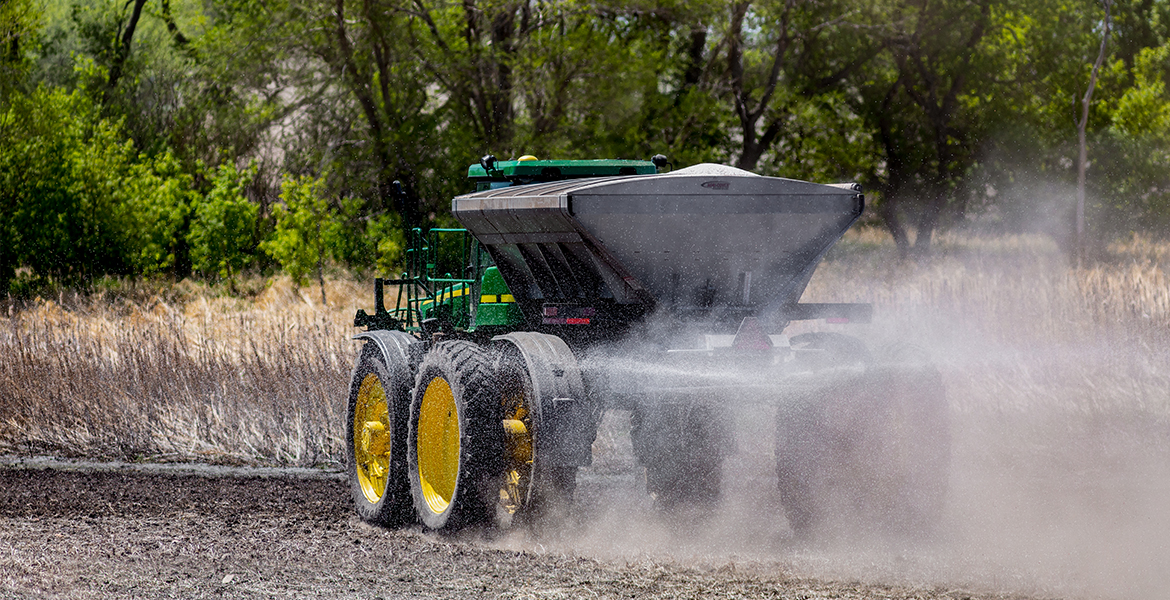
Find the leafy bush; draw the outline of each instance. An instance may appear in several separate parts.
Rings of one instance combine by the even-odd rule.
[[[245,197],[245,189],[255,175],[256,169],[252,166],[242,172],[229,162],[215,170],[212,180],[212,188],[207,196],[196,201],[188,239],[193,269],[206,277],[217,277],[233,281],[236,274],[254,263],[259,207]]]
[[[41,88],[27,95],[11,95],[9,107],[0,116],[0,189],[0,290],[6,290],[17,268],[28,268],[34,278],[48,277],[68,283],[85,283],[103,275],[170,270],[192,193],[190,178],[182,175],[169,153],[154,159],[138,156],[121,132],[119,124],[101,117],[98,108],[81,93]]]
[[[105,272],[120,272],[129,268],[126,260],[128,215],[120,182],[129,174],[129,164],[133,157],[132,149],[118,138],[116,125],[97,117],[94,107],[77,93],[68,94],[60,90],[39,89],[29,96],[15,95],[7,112],[0,119],[0,138],[6,141],[0,148],[0,228],[4,229],[4,271],[8,276],[15,267],[30,267],[34,273],[73,280],[83,279]]]
[[[367,226],[365,238],[372,247],[373,253],[373,261],[379,273],[386,275],[392,274],[402,266],[403,256],[403,250],[406,245],[406,238],[400,216],[396,213],[382,215],[369,221]],[[364,262],[369,263],[369,257]]]
[[[292,178],[286,176],[281,187],[281,200],[285,203],[274,208],[275,230],[269,239],[260,244],[260,248],[278,262],[283,270],[299,285],[306,285],[309,274],[316,268],[319,280],[322,276],[323,263],[328,255],[337,255],[332,250],[336,248],[338,239],[342,236],[342,227],[323,197],[324,180],[307,177]]]
[[[281,204],[274,207],[275,232],[259,246],[299,285],[305,285],[314,269],[320,281],[327,259],[360,270],[373,263],[381,273],[390,273],[400,266],[404,239],[400,217],[396,214],[385,214],[366,219],[362,219],[363,203],[359,197],[341,198],[335,207],[325,198],[326,178],[301,177],[297,178],[286,177],[281,186]]]
[[[142,166],[137,167],[141,174],[127,182],[127,190],[130,196],[135,232],[132,261],[137,273],[146,275],[175,272],[187,249],[187,234],[190,227],[192,208],[200,196],[194,191],[191,177],[181,171],[180,163],[168,152],[150,163],[149,170]]]

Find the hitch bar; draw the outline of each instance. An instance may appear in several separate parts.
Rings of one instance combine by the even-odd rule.
[[[811,320],[824,318],[831,322],[855,323],[864,324],[871,322],[873,310],[872,304],[866,303],[806,303],[785,306],[780,312],[790,321],[803,320]]]

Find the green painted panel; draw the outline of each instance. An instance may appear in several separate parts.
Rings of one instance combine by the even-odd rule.
[[[481,290],[481,295],[498,295],[511,294],[499,270],[498,267],[493,266],[486,269],[483,276]]]
[[[498,161],[491,175],[479,164],[469,165],[467,178],[480,182],[526,179],[548,181],[573,178],[630,175],[657,174],[657,169],[651,161],[602,159],[600,160],[538,160],[516,161]]]
[[[515,302],[503,303],[482,303],[478,305],[476,316],[476,328],[499,326],[513,327],[524,324],[523,315],[519,307]]]
[[[493,266],[486,269],[482,278],[481,293],[476,314],[476,327],[505,326],[516,326],[524,323],[523,314],[518,306],[497,267]]]

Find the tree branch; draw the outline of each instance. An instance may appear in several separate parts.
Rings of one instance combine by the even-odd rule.
[[[103,95],[103,100],[108,101],[110,92],[116,87],[124,72],[125,64],[129,57],[134,35],[146,0],[128,0],[126,7],[133,3],[133,10],[124,30],[121,31],[121,36],[109,74],[106,91]]]
[[[1091,72],[1090,82],[1082,101],[1082,113],[1078,128],[1078,141],[1079,147],[1076,210],[1076,245],[1075,249],[1078,266],[1084,255],[1084,239],[1085,223],[1084,212],[1086,175],[1088,163],[1086,133],[1090,107],[1099,71],[1104,61],[1111,28],[1111,10],[1112,0],[1101,0],[1105,13],[1105,21],[1098,55]]]

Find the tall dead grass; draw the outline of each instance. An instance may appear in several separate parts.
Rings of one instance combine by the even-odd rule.
[[[895,249],[879,231],[852,232],[815,275],[802,301],[873,301],[876,320],[860,332],[879,347],[908,342],[926,349],[943,372],[949,400],[956,418],[956,441],[969,458],[1018,470],[1023,464],[1042,465],[1049,473],[1106,472],[1138,456],[1166,456],[1170,449],[1170,265],[1170,243],[1135,238],[1110,246],[1110,261],[1075,268],[1048,237],[1031,235],[988,237],[941,235],[935,256],[917,263],[897,263]]]
[[[1074,269],[1048,236],[1019,235],[990,238],[943,234],[936,244],[936,254],[927,261],[898,263],[894,249],[881,232],[871,229],[850,233],[815,276],[805,296],[843,301],[862,299],[874,303],[878,313],[900,322],[925,314],[946,315],[948,319],[981,324],[987,332],[1007,341],[1078,341],[1107,334],[1162,338],[1170,327],[1170,243],[1137,238],[1110,246],[1110,260]]]
[[[35,453],[108,458],[281,464],[306,466],[336,463],[341,455],[340,422],[355,346],[351,340],[353,306],[367,295],[352,282],[330,282],[328,292],[337,303],[322,307],[316,290],[296,290],[286,281],[277,281],[251,301],[198,296],[178,306],[157,297],[129,303],[100,296],[66,302],[45,301],[0,321],[0,453]]]
[[[286,280],[277,280],[250,300],[219,297],[198,290],[175,294],[138,292],[136,301],[112,300],[107,296],[43,301],[0,318],[0,453],[305,465],[334,464],[342,460],[341,427],[346,386],[357,345],[351,341],[353,310],[372,301],[366,282],[329,281],[330,306],[321,305],[317,288],[297,290]],[[941,236],[930,261],[899,263],[889,238],[876,229],[851,232],[820,267],[803,299],[808,302],[861,301],[875,303],[875,323],[845,332],[869,337],[878,347],[906,341],[929,349],[946,376],[954,412],[1004,420],[1023,435],[1065,435],[1089,422],[1105,420],[1110,429],[1140,427],[1167,429],[1170,417],[1170,245],[1136,238],[1112,247],[1113,261],[1079,269],[1070,267],[1055,245],[1043,236],[978,237],[949,234]],[[1062,419],[1058,428],[1036,421],[1070,413],[1086,418]]]

